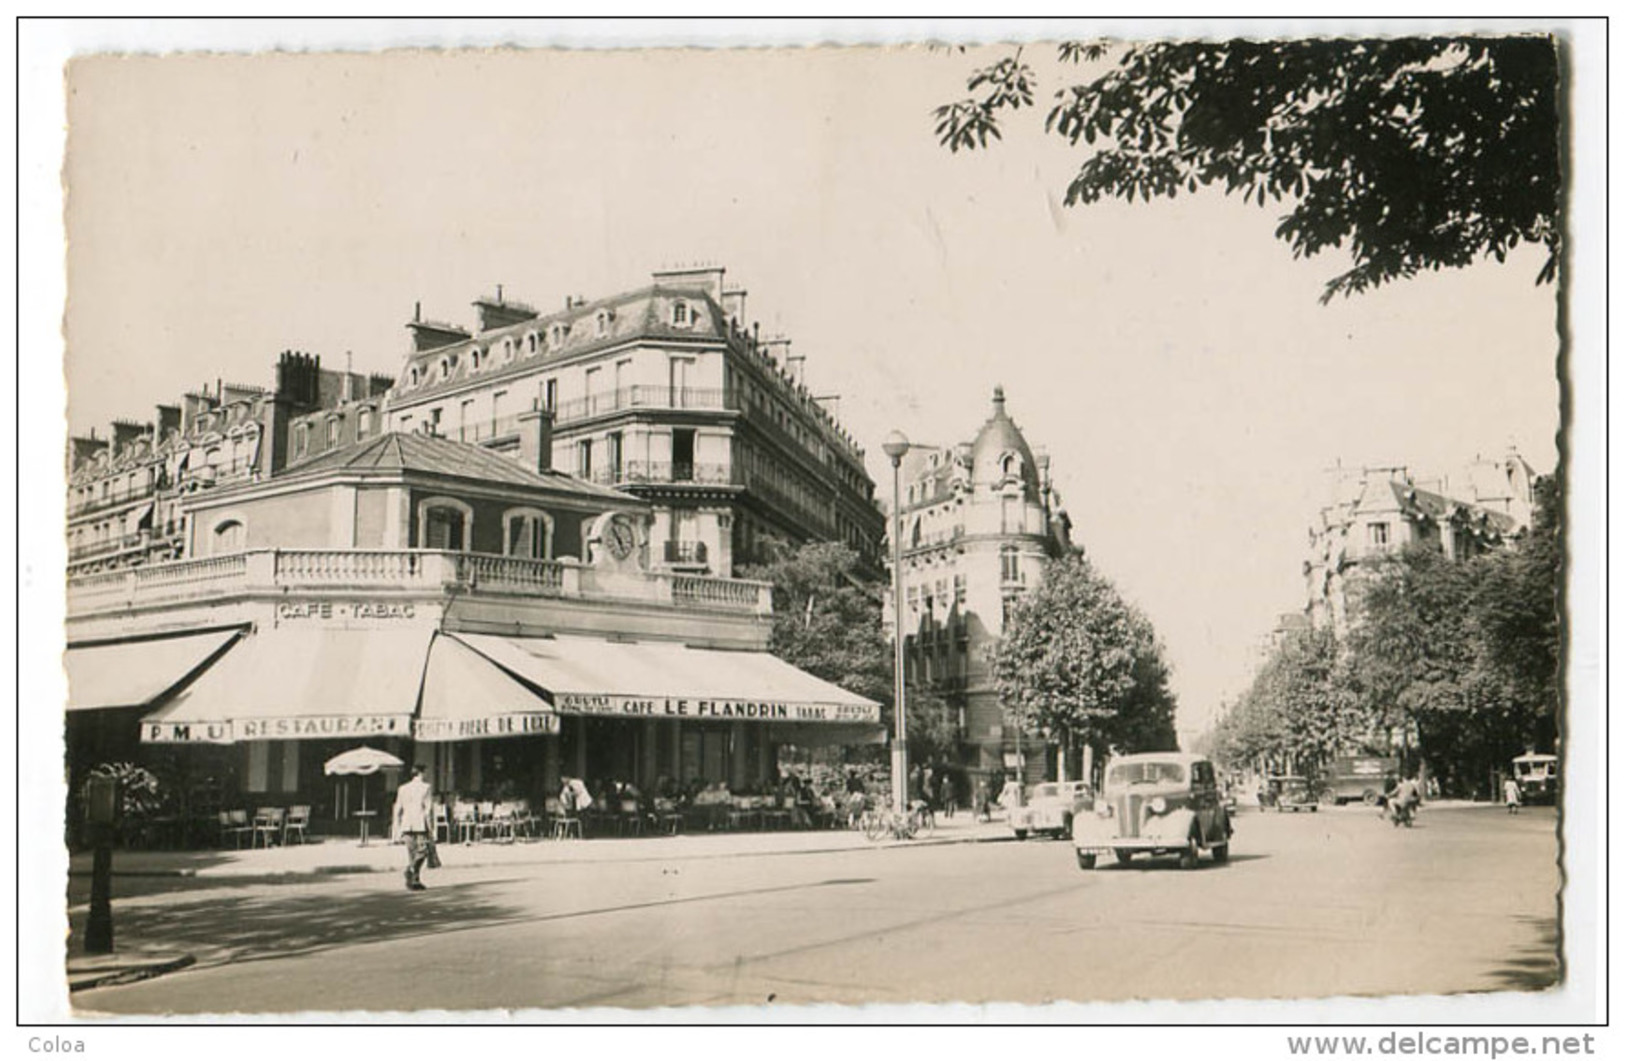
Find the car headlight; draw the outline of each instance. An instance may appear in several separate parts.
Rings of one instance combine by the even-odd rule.
[[[1166,812],[1168,806],[1166,800],[1161,796],[1156,796],[1151,799],[1148,804],[1148,808],[1151,813],[1160,815]]]

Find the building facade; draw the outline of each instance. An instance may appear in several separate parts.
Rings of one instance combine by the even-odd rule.
[[[277,364],[273,389],[222,383],[183,395],[180,404],[159,406],[151,422],[116,421],[108,438],[80,437],[69,439],[67,511],[68,573],[72,575],[176,559],[184,555],[188,533],[182,509],[183,499],[197,492],[273,476],[289,463],[290,423],[316,410],[331,410],[355,401],[379,403],[391,382],[390,378],[324,370],[318,357],[284,351]]]
[[[563,310],[548,314],[502,296],[476,301],[477,323],[472,329],[416,318],[409,325],[411,345],[388,406],[392,431],[429,431],[503,452],[517,451],[519,414],[538,408],[553,413],[552,464],[584,480],[622,489],[651,505],[652,563],[667,569],[726,575],[768,558],[775,542],[842,540],[879,570],[884,527],[860,448],[800,379],[787,340],[764,341],[744,324],[745,292],[724,287],[723,268],[655,272],[650,286],[593,301],[568,299]]]
[[[971,440],[948,448],[914,447],[903,457],[900,516],[906,671],[911,682],[934,690],[949,704],[961,737],[962,765],[982,774],[1019,769],[1040,780],[1046,767],[1043,743],[1007,726],[992,678],[991,654],[1002,632],[1009,602],[1039,583],[1049,562],[1071,550],[1070,521],[1051,479],[1048,457],[1034,455],[1023,434],[1006,412],[1003,389],[994,389],[991,415]]]
[[[879,707],[769,656],[772,592],[763,583],[674,572],[651,564],[650,505],[634,496],[551,470],[544,443],[548,413],[521,416],[521,450],[533,464],[435,435],[388,433],[329,451],[268,479],[222,486],[184,499],[188,559],[70,577],[68,585],[69,764],[72,786],[96,762],[127,760],[159,765],[194,817],[217,806],[296,805],[311,806],[317,828],[352,831],[357,817],[385,806],[399,773],[367,781],[324,777],[324,761],[362,743],[431,765],[436,790],[473,799],[526,799],[539,809],[565,776],[658,789],[670,783],[726,781],[736,793],[772,783],[779,746],[879,740]]]
[[[1533,505],[1534,471],[1514,450],[1499,461],[1476,460],[1453,480],[1418,480],[1404,467],[1334,469],[1331,475],[1332,502],[1323,508],[1309,529],[1308,552],[1303,564],[1308,621],[1318,628],[1330,627],[1341,637],[1357,611],[1362,575],[1371,565],[1415,545],[1437,548],[1448,557],[1465,559],[1501,545],[1528,525]]]

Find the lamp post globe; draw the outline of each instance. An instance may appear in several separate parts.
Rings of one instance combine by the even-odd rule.
[[[895,467],[899,465],[901,458],[910,450],[910,443],[906,436],[899,430],[893,430],[887,435],[882,444],[882,449]]]
[[[903,601],[901,555],[900,466],[902,457],[910,450],[910,443],[902,431],[892,430],[883,441],[882,450],[890,460],[893,469],[892,540],[894,643],[894,735],[891,759],[893,809],[901,814],[907,811],[907,793],[906,703],[904,681]]]

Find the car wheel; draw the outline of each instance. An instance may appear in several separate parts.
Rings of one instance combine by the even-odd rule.
[[[1027,837],[1028,831],[1024,829],[1016,829],[1013,834],[1017,840],[1023,840]]]
[[[1212,856],[1215,863],[1223,863],[1228,861],[1228,843],[1215,844],[1211,849]]]
[[[1079,851],[1076,856],[1079,869],[1086,871],[1093,870],[1096,865],[1096,855]]]
[[[1073,821],[1072,816],[1068,815],[1063,817],[1061,829],[1055,834],[1057,838],[1064,839],[1071,837]]]
[[[1311,812],[1318,812],[1318,805],[1314,805],[1309,808]]]
[[[1132,849],[1114,849],[1114,858],[1120,863],[1126,863],[1130,862],[1135,853]]]
[[[1182,869],[1195,869],[1198,863],[1200,847],[1197,837],[1193,834],[1188,840],[1186,846],[1181,850],[1179,864]]]
[[[1367,789],[1362,793],[1362,800],[1366,805],[1371,806],[1376,805],[1378,798],[1378,794],[1375,790]]]

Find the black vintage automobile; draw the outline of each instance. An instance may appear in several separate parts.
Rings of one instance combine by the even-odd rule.
[[[1261,809],[1273,809],[1278,812],[1307,810],[1313,812],[1318,810],[1318,800],[1309,779],[1300,776],[1284,775],[1269,778],[1261,796]]]

